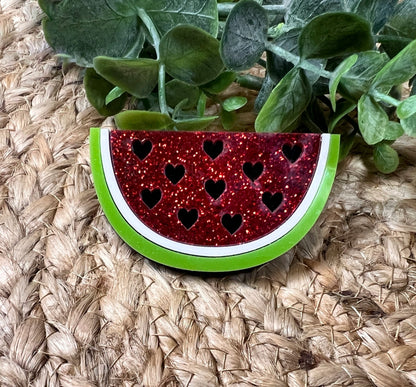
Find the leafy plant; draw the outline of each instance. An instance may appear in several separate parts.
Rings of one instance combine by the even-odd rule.
[[[236,123],[239,111],[248,102],[244,96],[223,94],[235,81],[242,87],[259,90],[254,106],[258,113],[254,127],[258,132],[277,132],[300,131],[338,133],[342,140],[341,157],[345,156],[357,141],[373,147],[373,163],[383,173],[392,173],[399,164],[398,154],[390,145],[403,134],[416,137],[416,23],[416,0],[256,0],[242,0],[232,3],[213,0],[94,0],[38,0],[46,15],[43,24],[46,39],[63,58],[86,68],[84,82],[88,99],[103,116],[115,115],[116,124],[122,129],[187,130],[203,130],[219,117],[225,130],[238,130]],[[218,105],[217,115],[207,115],[207,101]],[[411,96],[406,99],[401,96],[401,86],[407,81]],[[262,78],[249,73],[254,66],[263,67]],[[123,111],[128,99],[135,110]]]

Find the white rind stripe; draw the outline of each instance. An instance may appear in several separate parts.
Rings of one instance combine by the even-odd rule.
[[[280,227],[268,234],[256,240],[242,244],[229,246],[205,246],[188,244],[171,240],[153,231],[140,220],[129,207],[121,192],[114,173],[110,148],[110,129],[101,129],[100,134],[100,148],[105,178],[109,191],[116,206],[124,218],[130,225],[134,229],[141,235],[153,243],[170,250],[185,254],[206,257],[218,257],[231,256],[250,252],[264,247],[274,242],[290,232],[303,217],[313,201],[325,174],[325,169],[329,153],[330,139],[330,134],[323,134],[321,138],[321,144],[319,156],[315,172],[312,181],[304,198],[296,210]]]

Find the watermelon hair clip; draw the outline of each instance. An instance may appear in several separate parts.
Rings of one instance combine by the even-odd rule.
[[[130,131],[93,128],[90,136],[92,173],[98,197],[106,216],[119,235],[133,248],[146,257],[168,266],[195,271],[222,272],[244,269],[262,264],[281,255],[298,243],[315,223],[325,204],[335,177],[339,147],[339,136],[326,134],[302,134],[148,131]]]

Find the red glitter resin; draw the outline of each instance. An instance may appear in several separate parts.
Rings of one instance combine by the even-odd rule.
[[[207,246],[218,246],[237,245],[255,240],[271,232],[284,223],[298,207],[307,191],[313,177],[320,149],[321,137],[316,134],[230,133],[216,132],[114,131],[109,135],[115,175],[121,191],[129,207],[145,225],[163,236],[182,243]]]

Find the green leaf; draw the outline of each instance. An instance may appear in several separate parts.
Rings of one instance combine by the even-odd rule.
[[[383,142],[384,143],[377,144],[374,148],[373,154],[374,158],[374,162],[378,170],[386,175],[395,171],[399,165],[399,157],[397,152],[391,147],[387,144]]]
[[[351,13],[341,12],[323,14],[316,17],[307,24],[303,29],[299,37],[299,50],[302,58],[329,58],[367,50],[374,46],[374,42],[370,25],[366,20],[359,16]]]
[[[413,77],[416,73],[416,40],[406,46],[402,51],[401,51],[382,68],[375,78],[372,86],[384,93],[388,93],[394,85],[395,86],[400,85]]]
[[[359,56],[355,54],[345,59],[332,73],[329,83],[330,98],[333,110],[336,111],[336,95],[339,83],[343,75],[348,72],[357,61]]]
[[[302,115],[302,119],[305,120],[305,116],[311,123],[313,123],[315,127],[314,131],[318,133],[328,132],[328,123],[327,116],[324,112],[325,108],[322,107],[323,103],[317,97],[313,95],[309,103],[307,108]]]
[[[361,133],[367,144],[373,145],[386,139],[386,133],[388,132],[389,124],[389,119],[387,114],[384,110],[374,99],[374,98],[368,95],[363,95],[358,102],[358,120]]]
[[[356,136],[356,132],[351,132],[353,133],[346,134],[342,134],[341,137],[339,155],[339,161],[341,161],[345,159],[345,158],[349,153],[353,146],[355,142]]]
[[[234,128],[236,122],[237,116],[236,112],[234,111],[229,112],[224,109],[222,109],[220,115],[222,125],[225,130],[230,131]]]
[[[365,18],[373,25],[372,29],[374,33],[377,33],[386,23],[392,16],[396,5],[399,0],[344,0],[344,6],[346,11],[352,12],[357,14]]]
[[[357,105],[354,103],[347,100],[339,100],[336,104],[336,108],[331,116],[329,120],[328,129],[330,133],[332,133],[337,125],[340,121],[343,118],[355,109]]]
[[[300,116],[307,106],[311,98],[312,91],[309,83],[302,69],[295,67],[284,77],[274,89],[261,110],[255,122],[255,127],[257,132],[285,132]]]
[[[357,102],[363,94],[367,93],[376,75],[384,66],[389,61],[388,56],[384,53],[380,53],[376,51],[366,51],[358,54],[358,60],[347,73],[342,76],[338,89],[341,94],[352,101]]]
[[[106,103],[106,97],[111,91],[114,87],[113,85],[96,73],[94,69],[88,68],[85,73],[84,80],[84,86],[86,91],[86,95],[88,100],[91,104],[101,115],[106,116],[111,116],[121,111],[125,104],[127,99],[127,95],[123,94],[109,103]]]
[[[55,11],[56,5],[62,0],[38,0],[38,3],[40,7],[48,17],[52,17],[55,13]]]
[[[250,0],[243,0],[236,4],[228,16],[224,29],[221,41],[221,56],[226,66],[231,69],[237,71],[248,69],[252,67],[260,58],[265,49],[265,43],[267,39],[268,21],[267,14],[263,8],[257,2]]]
[[[206,108],[207,98],[206,94],[202,92],[199,97],[199,99],[197,105],[197,114],[199,117],[203,117],[205,113]]]
[[[235,82],[240,86],[247,89],[251,90],[255,90],[259,91],[262,87],[264,82],[264,77],[254,75],[250,74],[240,73],[236,78]]]
[[[234,96],[226,99],[222,104],[223,109],[229,112],[234,111],[239,109],[247,104],[247,99],[246,97],[238,96]]]
[[[391,121],[389,121],[386,131],[384,140],[390,141],[394,141],[396,140],[404,134],[404,131],[401,124],[397,122]]]
[[[120,97],[121,96],[126,92],[120,88],[116,86],[107,94],[105,100],[105,104],[108,105],[113,101]]]
[[[401,102],[397,108],[397,115],[400,119],[404,119],[408,118],[413,115],[416,114],[416,95],[414,95]]]
[[[234,72],[230,71],[223,71],[217,78],[210,82],[201,86],[202,89],[206,92],[210,94],[218,94],[222,92],[228,88],[235,80],[237,76],[238,75]]]
[[[413,137],[416,137],[416,114],[413,115],[404,119],[401,119],[400,122],[403,129],[406,134]]]
[[[116,124],[119,129],[128,130],[159,130],[166,129],[172,127],[174,123],[172,119],[167,115],[157,112],[149,111],[130,110],[119,113],[115,116],[115,120]]]
[[[193,118],[187,119],[175,120],[175,125],[178,130],[183,131],[195,131],[202,130],[206,128],[214,121],[219,117],[217,116],[211,116],[207,117],[203,117]]]
[[[412,96],[416,95],[416,76],[412,78],[409,82],[410,92],[410,96]]]
[[[162,39],[160,45],[160,53],[161,59],[166,66],[166,70],[172,77],[194,85],[202,85],[215,79],[221,72],[223,68],[223,64],[219,52],[219,41],[200,28],[187,25],[180,25],[169,31]]]
[[[216,37],[218,30],[218,21],[217,4],[215,0],[172,0],[168,1],[164,0],[107,0],[109,4],[115,11],[127,16],[137,15],[137,8],[144,9],[151,19],[162,36],[174,27],[180,24],[186,24],[196,26],[206,31],[210,34]]]
[[[267,69],[268,73],[275,83],[277,83],[292,69],[294,65],[283,58],[277,55],[267,51]],[[299,28],[294,28],[284,32],[275,39],[274,39],[272,43],[280,47],[293,54],[298,55],[298,40],[301,29]]]
[[[173,108],[178,105],[181,101],[186,100],[186,103],[181,108],[185,110],[191,109],[196,106],[198,102],[200,91],[198,87],[186,83],[176,79],[174,79],[166,83],[165,87],[166,95],[166,99],[169,106]]]
[[[288,10],[285,17],[286,24],[292,26],[302,26],[315,17],[320,14],[331,12],[339,11],[343,9],[340,0],[293,0],[288,2],[289,4]]]
[[[416,0],[406,0],[400,2],[394,9],[394,13],[382,31],[383,35],[391,36],[391,40],[388,42],[383,42],[382,46],[386,51],[390,57],[394,57],[398,53],[408,44],[404,38],[411,40],[416,39],[416,25],[415,21],[416,5]]]
[[[113,58],[102,56],[94,58],[93,62],[95,70],[103,77],[113,84],[128,92],[128,93],[139,98],[145,98],[150,94],[157,84],[159,64],[157,61],[150,59],[131,59]]]
[[[57,53],[68,55],[81,66],[92,66],[93,58],[100,55],[115,57],[122,57],[132,54],[137,55],[140,48],[136,46],[141,32],[139,20],[136,16],[125,17],[118,14],[110,8],[105,0],[63,0],[56,5],[50,17],[43,20],[43,28],[46,40]]]
[[[276,81],[275,83],[267,71],[261,88],[256,98],[254,108],[255,112],[260,112],[266,102],[267,101],[276,85]]]

